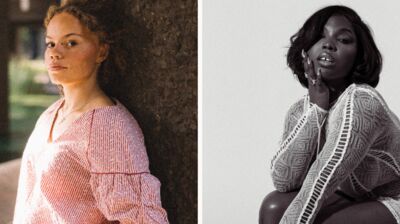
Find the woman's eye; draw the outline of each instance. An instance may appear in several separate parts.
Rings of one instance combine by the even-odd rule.
[[[351,43],[351,39],[347,38],[338,38],[338,41],[345,44]]]
[[[53,42],[49,42],[45,44],[47,48],[53,48],[55,44]]]
[[[72,47],[78,44],[74,41],[68,41],[66,44],[67,47]]]

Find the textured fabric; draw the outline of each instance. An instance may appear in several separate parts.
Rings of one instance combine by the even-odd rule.
[[[285,212],[280,224],[299,223],[303,224],[312,223],[322,204],[336,190],[340,190],[351,197],[359,199],[372,198],[383,202],[384,198],[391,198],[392,202],[398,200],[397,195],[400,195],[400,123],[397,117],[392,113],[379,93],[373,88],[367,85],[351,84],[341,95],[333,106],[327,111],[322,110],[316,105],[309,102],[309,96],[306,96],[292,106],[287,115],[281,145],[271,164],[271,170],[273,182],[278,191],[284,192],[299,190],[298,194]],[[388,209],[392,212],[400,208],[398,203],[396,209]],[[399,218],[398,214],[393,214],[395,218]]]
[[[385,205],[393,215],[395,218],[397,222],[397,224],[400,224],[400,196],[396,197],[379,197],[378,200],[379,201]]]
[[[70,224],[81,223],[108,223],[112,221],[118,221],[122,223],[168,223],[166,211],[161,207],[160,190],[160,181],[149,173],[149,165],[144,143],[144,139],[139,125],[126,108],[118,100],[116,105],[103,107],[88,111],[83,114],[69,126],[69,128],[53,141],[49,141],[50,130],[56,114],[62,104],[62,98],[47,109],[39,118],[26,146],[22,159],[18,191],[13,223],[18,224],[30,223],[35,224],[66,223]]]

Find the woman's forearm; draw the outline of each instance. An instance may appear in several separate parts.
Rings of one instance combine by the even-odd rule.
[[[318,141],[321,124],[327,114],[325,111],[321,111],[316,105],[312,105],[297,121],[296,125],[284,125],[287,127],[293,126],[292,131],[285,130],[286,136],[285,134],[279,150],[272,160],[271,167],[271,173],[274,185],[278,191],[285,192],[294,190],[300,188],[306,175],[314,154],[315,154],[319,141]],[[286,122],[290,122],[290,119],[286,119]]]

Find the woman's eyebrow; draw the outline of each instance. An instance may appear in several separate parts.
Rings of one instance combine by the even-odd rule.
[[[341,28],[338,29],[338,31],[337,29],[335,33],[349,33],[353,35],[355,34],[353,30],[349,28],[345,27]],[[328,30],[325,26],[324,31],[328,32]]]
[[[354,31],[350,30],[352,29],[347,28],[343,28],[339,30],[336,32],[341,33],[347,33],[354,34]]]
[[[75,35],[78,36],[82,37],[82,35],[77,33],[69,33],[65,35],[64,34],[63,38]],[[49,37],[46,33],[46,38],[50,39],[54,39],[50,36]]]

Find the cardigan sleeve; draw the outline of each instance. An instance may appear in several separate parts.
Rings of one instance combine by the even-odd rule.
[[[324,121],[327,115],[327,111],[312,103],[309,103],[308,96],[301,100],[295,103],[289,110],[285,119],[284,131],[278,152],[274,156],[271,163],[271,174],[274,185],[277,190],[281,192],[286,192],[298,189],[300,188],[307,173],[307,171],[317,148],[319,134]]]
[[[350,175],[363,159],[371,145],[383,129],[381,124],[385,122],[381,119],[386,119],[383,115],[385,111],[383,106],[377,97],[368,90],[358,89],[353,89],[341,103],[341,107],[334,111],[330,118],[331,123],[328,128],[327,139],[321,152],[313,163],[298,194],[286,210],[279,224],[287,224],[298,223],[305,224],[312,223],[321,206],[324,202],[345,179]]]
[[[122,119],[118,117],[109,116],[108,119],[94,119],[91,130],[90,145],[88,152],[88,160],[90,168],[90,185],[97,204],[98,209],[102,212],[106,219],[110,221],[118,221],[123,224],[132,223],[142,224],[143,223],[160,224],[168,223],[167,215],[161,204],[160,189],[160,183],[158,179],[149,173],[149,163],[144,143],[144,139],[140,127],[134,119]]]
[[[161,205],[160,190],[160,182],[153,176],[148,173],[132,174],[98,174],[92,174],[90,183],[97,203],[98,208],[109,221],[118,221],[124,224],[148,223],[155,224],[168,223],[166,212]]]

